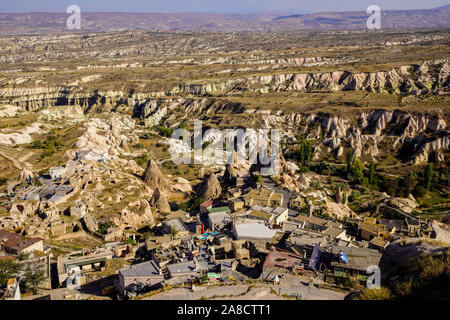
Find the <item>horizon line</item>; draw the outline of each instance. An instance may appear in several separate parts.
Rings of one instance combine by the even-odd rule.
[[[247,15],[255,15],[265,13],[282,13],[303,14],[305,15],[323,13],[335,13],[358,12],[367,12],[364,10],[359,10],[325,11],[300,11],[302,10],[297,11],[294,9],[292,10],[270,10],[254,11],[246,12],[218,11],[181,11],[177,12],[159,11],[147,11],[143,12],[125,11],[82,11],[82,13],[103,14],[224,14]],[[64,11],[39,11],[17,12],[1,12],[0,10],[0,14],[68,14]],[[449,9],[446,4],[445,6],[436,7],[432,8],[412,9],[382,9],[382,11],[412,11],[435,10],[440,10]]]

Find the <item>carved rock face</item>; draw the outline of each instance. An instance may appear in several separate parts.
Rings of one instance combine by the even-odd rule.
[[[159,188],[161,192],[168,192],[172,191],[172,189],[168,181],[164,176],[156,163],[153,159],[150,159],[144,174],[144,180],[146,184],[150,187],[154,189],[158,189]]]
[[[216,175],[213,173],[211,173],[207,180],[204,181],[200,186],[197,191],[197,196],[202,198],[205,200],[215,199],[219,197],[222,193],[222,189]]]

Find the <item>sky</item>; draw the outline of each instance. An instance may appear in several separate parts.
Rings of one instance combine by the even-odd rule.
[[[308,13],[328,11],[365,11],[369,5],[378,5],[382,10],[411,9],[429,9],[449,4],[450,0],[328,0],[205,0],[0,0],[0,12],[6,13],[21,12],[65,12],[69,5],[79,5],[82,12],[205,12],[210,13],[217,12],[250,13],[269,11]]]

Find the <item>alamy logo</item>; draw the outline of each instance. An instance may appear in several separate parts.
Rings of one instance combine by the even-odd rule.
[[[370,275],[367,279],[367,280],[366,284],[368,289],[372,290],[373,289],[380,289],[381,287],[381,271],[379,267],[375,265],[373,265],[368,267],[366,271]]]
[[[81,10],[79,6],[75,5],[72,5],[67,8],[66,12],[67,14],[71,14],[68,18],[66,22],[67,27],[70,31],[75,29],[80,30],[81,28]]]
[[[376,5],[372,5],[367,8],[367,14],[371,14],[368,19],[367,22],[367,28],[371,30],[377,29],[381,29],[381,8]]]
[[[182,128],[176,129],[172,134],[170,146],[171,159],[174,164],[201,164],[206,166],[217,165],[232,164],[235,159],[232,155],[236,152],[238,158],[238,162],[246,160],[251,164],[258,164],[261,166],[260,175],[272,175],[278,173],[278,159],[280,152],[280,131],[276,129],[245,129],[227,129],[223,131],[212,128],[203,132],[202,121],[194,121],[194,133]]]

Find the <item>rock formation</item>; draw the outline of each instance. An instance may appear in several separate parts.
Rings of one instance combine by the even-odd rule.
[[[219,197],[222,193],[222,189],[217,177],[214,173],[211,173],[207,179],[202,182],[202,183],[198,188],[196,194],[197,196],[202,198],[205,200],[215,199]]]
[[[343,192],[341,188],[341,186],[338,186],[337,190],[335,194],[334,198],[337,204],[338,202],[338,204],[342,203],[343,199]]]
[[[146,184],[150,187],[154,189],[155,189],[159,188],[161,192],[170,192],[172,191],[172,187],[170,186],[169,182],[164,176],[156,163],[154,159],[150,159],[147,165],[143,178]]]
[[[182,192],[187,193],[192,191],[192,187],[189,182],[189,181],[181,177],[178,177],[174,179],[175,183],[172,187],[174,191],[178,191]]]
[[[167,213],[171,211],[167,196],[165,193],[161,192],[159,188],[157,188],[154,192],[152,197],[150,201],[150,205],[157,208],[160,212],[165,213]]]

